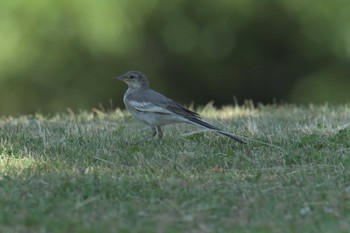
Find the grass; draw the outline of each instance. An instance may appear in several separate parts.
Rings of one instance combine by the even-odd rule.
[[[327,105],[300,107],[287,106],[229,107],[217,110],[209,106],[200,109],[200,113],[211,123],[242,136],[275,145],[271,146],[253,141],[246,145],[240,145],[229,139],[188,125],[165,126],[165,137],[163,141],[153,140],[137,145],[130,144],[150,134],[150,130],[131,118],[128,114],[119,110],[109,113],[99,111],[63,114],[48,116],[36,115],[32,116],[2,117],[0,123],[0,232],[8,233],[17,232],[349,232],[350,226],[350,105],[335,106]]]

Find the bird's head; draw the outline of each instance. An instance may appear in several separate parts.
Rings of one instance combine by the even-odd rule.
[[[146,76],[140,72],[138,71],[130,71],[118,77],[112,78],[115,80],[119,80],[123,81],[128,84],[129,87],[134,89],[138,89],[144,87],[148,87],[148,81]]]

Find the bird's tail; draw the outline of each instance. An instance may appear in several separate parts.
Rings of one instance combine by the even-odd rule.
[[[189,122],[198,126],[218,133],[228,137],[237,141],[237,142],[245,144],[246,142],[238,137],[234,135],[224,131],[218,128],[203,121],[197,118],[192,118],[190,119],[186,118],[190,121]]]

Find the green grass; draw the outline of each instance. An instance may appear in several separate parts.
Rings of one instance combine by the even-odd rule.
[[[156,139],[137,145],[131,144],[150,134],[150,130],[124,112],[118,111],[107,113],[97,111],[46,116],[37,115],[33,116],[5,117],[0,119],[0,232],[197,232],[350,232],[350,105],[337,106],[323,105],[303,107],[290,106],[230,107],[216,110],[209,106],[199,110],[207,121],[242,136],[275,145],[271,146],[253,141],[246,145],[239,144],[227,138],[187,125],[168,126],[164,128],[165,138],[161,142]]]

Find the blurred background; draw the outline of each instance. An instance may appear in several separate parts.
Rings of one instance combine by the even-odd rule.
[[[73,110],[87,110],[101,106],[109,109],[123,106],[122,97],[126,87],[124,83],[112,81],[112,77],[122,74],[129,70],[139,70],[146,74],[151,82],[151,87],[184,104],[203,105],[214,99],[214,105],[218,106],[243,102],[248,99],[258,103],[342,103],[350,101],[350,0],[321,1],[317,0],[271,0],[261,1],[239,0],[180,0],[172,1],[150,0],[140,1],[118,0],[33,0],[29,1],[15,0],[1,0],[0,5],[0,115],[41,112],[46,113]]]

